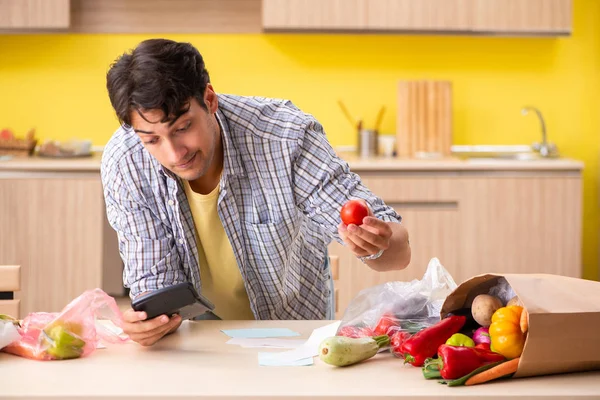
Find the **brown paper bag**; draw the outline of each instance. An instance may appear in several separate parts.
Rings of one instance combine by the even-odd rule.
[[[521,377],[534,376],[600,369],[600,282],[548,274],[486,274],[473,277],[459,285],[446,299],[441,310],[442,319],[449,313],[471,305],[474,298],[480,294],[486,294],[504,277],[529,313],[529,329],[517,371],[513,377]]]

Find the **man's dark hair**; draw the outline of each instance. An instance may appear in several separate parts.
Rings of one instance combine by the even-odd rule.
[[[107,76],[107,87],[110,100],[120,122],[131,127],[131,112],[135,110],[140,114],[140,110],[161,109],[165,116],[161,122],[173,121],[189,108],[189,101],[193,96],[203,108],[207,109],[203,99],[207,84],[210,82],[203,58],[197,49],[189,43],[180,43],[165,39],[150,39],[140,43],[130,54],[126,53],[121,56],[112,64]]]

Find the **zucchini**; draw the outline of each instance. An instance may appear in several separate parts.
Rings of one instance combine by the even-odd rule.
[[[324,339],[319,346],[319,356],[322,361],[328,364],[341,367],[351,365],[368,359],[376,355],[381,348],[390,344],[390,339],[388,335],[380,335],[382,336],[353,338],[342,336],[335,336]]]

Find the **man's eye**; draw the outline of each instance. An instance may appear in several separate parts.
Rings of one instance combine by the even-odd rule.
[[[183,128],[177,129],[177,132],[183,132],[187,130],[191,126],[191,122],[191,121],[187,123],[189,124],[186,124]]]
[[[158,140],[157,138],[154,138],[148,141],[143,142],[148,145],[156,144]]]

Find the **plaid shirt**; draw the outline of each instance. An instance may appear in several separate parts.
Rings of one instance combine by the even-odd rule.
[[[322,127],[312,116],[301,111],[288,101],[258,97],[219,95],[219,108],[216,115],[222,131],[224,162],[218,201],[218,212],[232,247],[246,287],[253,313],[257,319],[322,319],[326,317],[331,289],[331,276],[326,264],[327,248],[332,239],[342,243],[337,231],[341,206],[352,197],[365,199],[377,217],[386,221],[400,222],[400,216],[362,185],[358,176],[350,171],[347,163],[337,157],[327,140]],[[120,127],[105,147],[102,159],[101,174],[108,220],[118,235],[120,255],[124,263],[124,286],[129,287],[132,298],[142,292],[188,281],[200,292],[202,287],[192,214],[180,179],[163,167],[146,151],[137,135]]]

